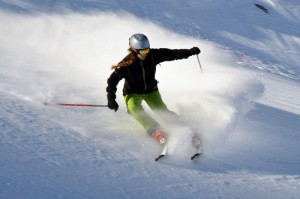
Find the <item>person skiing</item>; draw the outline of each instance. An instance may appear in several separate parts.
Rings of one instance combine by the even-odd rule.
[[[107,81],[107,86],[106,90],[107,92],[108,108],[117,111],[119,107],[118,103],[116,101],[116,96],[117,86],[120,80],[125,79],[123,90],[123,95],[128,111],[150,136],[154,137],[160,144],[164,145],[167,140],[165,132],[159,123],[148,114],[145,111],[141,103],[145,101],[150,108],[150,109],[159,114],[161,113],[162,119],[167,121],[178,120],[178,116],[173,112],[169,110],[162,99],[157,84],[159,83],[155,78],[156,70],[156,66],[162,62],[182,59],[186,59],[193,55],[198,55],[201,51],[197,46],[190,49],[175,49],[159,48],[161,49],[150,48],[150,44],[148,38],[143,34],[138,33],[132,35],[129,39],[129,54],[120,62],[116,65],[112,66],[113,71]]]

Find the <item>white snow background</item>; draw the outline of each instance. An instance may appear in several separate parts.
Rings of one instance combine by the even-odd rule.
[[[300,198],[300,4],[298,0],[245,0],[219,1],[171,0],[160,1],[116,0],[105,1],[95,0],[50,0],[46,1],[30,0],[0,0],[0,186],[0,199],[63,198],[77,199],[162,198],[237,198],[286,198]],[[171,155],[159,162],[153,161],[161,147],[149,137],[131,116],[127,114],[122,95],[123,80],[118,87],[117,98],[120,108],[116,113],[106,108],[65,107],[61,106],[43,106],[44,101],[71,103],[106,104],[106,81],[112,71],[110,66],[119,62],[127,54],[128,38],[135,33],[147,34],[152,48],[168,48],[177,49],[197,46],[202,50],[199,56],[203,71],[201,71],[196,56],[183,60],[162,63],[156,70],[160,91],[168,107],[201,131],[204,149],[203,155],[197,160],[191,161],[185,149],[188,144],[186,127],[176,128],[171,124],[166,124],[173,138]],[[264,5],[270,12],[265,13],[253,4]]]

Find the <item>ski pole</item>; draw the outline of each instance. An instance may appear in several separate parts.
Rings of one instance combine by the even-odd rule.
[[[48,105],[61,106],[72,106],[87,107],[108,107],[107,105],[103,105],[87,104],[77,104],[61,103],[56,103],[48,102],[44,102],[44,105]]]
[[[202,68],[199,57],[198,56],[197,54],[197,58],[199,66],[201,70],[202,71],[203,71]]]

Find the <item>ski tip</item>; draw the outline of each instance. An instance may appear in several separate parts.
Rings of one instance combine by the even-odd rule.
[[[201,153],[195,153],[191,158],[191,160],[193,160],[197,157],[201,155]]]
[[[165,156],[166,155],[159,155],[155,160],[156,162],[161,158]]]

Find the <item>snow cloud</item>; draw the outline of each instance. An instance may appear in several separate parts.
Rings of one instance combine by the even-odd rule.
[[[106,81],[111,72],[110,66],[120,61],[127,53],[128,39],[133,33],[140,32],[146,34],[150,40],[152,48],[190,48],[197,45],[201,50],[200,59],[203,71],[201,71],[195,56],[188,58],[190,59],[162,63],[157,70],[157,77],[162,96],[169,108],[173,110],[190,123],[205,132],[203,136],[208,140],[213,140],[217,142],[225,137],[226,128],[230,127],[236,118],[238,112],[248,105],[248,101],[262,92],[258,82],[253,83],[252,74],[241,69],[237,69],[236,58],[229,55],[226,51],[216,47],[213,43],[203,40],[197,40],[193,38],[171,32],[147,20],[140,20],[129,14],[125,13],[118,15],[110,13],[92,14],[58,14],[20,15],[1,12],[0,32],[1,72],[1,89],[32,102],[41,103],[46,100],[56,101],[68,103],[95,103],[106,104]],[[118,87],[117,100],[121,107],[119,115],[111,112],[107,113],[106,126],[110,126],[117,116],[122,126],[128,126],[128,119],[121,91],[123,82]],[[90,128],[97,128],[99,124],[91,123]]]

